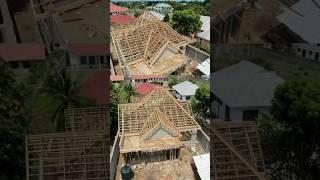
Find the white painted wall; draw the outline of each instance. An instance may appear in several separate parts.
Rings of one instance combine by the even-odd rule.
[[[0,5],[1,13],[3,20],[3,24],[0,24],[0,30],[3,37],[3,43],[15,43],[16,41],[16,37],[13,26],[13,22],[12,22],[8,7],[7,2],[6,0],[0,0]]]
[[[294,43],[292,49],[294,50],[297,55],[301,57],[307,59],[314,61],[320,62],[320,45],[311,44],[297,43],[295,45]],[[306,55],[303,57],[303,52]]]

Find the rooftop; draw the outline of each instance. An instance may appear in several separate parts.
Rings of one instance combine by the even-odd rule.
[[[99,0],[92,3],[84,5],[80,7],[63,13],[61,16],[63,24],[63,28],[67,39],[72,43],[107,43],[107,29],[106,24],[108,15],[105,9],[107,1]]]
[[[175,85],[171,88],[173,89],[179,93],[180,95],[187,96],[191,96],[195,95],[196,91],[199,87],[198,86],[194,84],[189,81],[185,81],[183,82]]]
[[[199,33],[198,32],[196,36],[200,38],[205,40],[210,41],[210,30],[208,30],[204,31]]]
[[[210,75],[210,60],[209,58],[207,59],[203,62],[197,66],[198,71],[199,70],[204,74],[208,76]]]
[[[108,86],[109,80],[108,70],[100,70],[99,71],[93,72],[89,78],[81,87],[78,92],[78,95],[81,96],[87,97],[93,99],[99,105],[103,105],[107,104],[109,95],[108,96],[109,90]]]
[[[114,4],[110,2],[110,13],[119,12],[127,12],[128,10],[128,8],[119,6]]]
[[[303,39],[309,43],[319,43],[320,41],[320,34],[319,36],[320,28],[320,24],[318,23],[313,22],[320,17],[320,1],[318,0],[313,1],[309,0],[301,0],[289,8],[284,8],[284,12],[277,17],[278,20],[286,25]]]
[[[279,77],[273,72],[268,71],[261,67],[255,64],[248,61],[242,61],[239,63],[231,66],[216,72],[212,74],[212,81],[211,85],[215,88],[211,88],[213,93],[223,101],[223,102],[232,107],[249,107],[266,106],[270,106],[273,95],[274,89],[280,84],[285,81]]]
[[[180,47],[184,46],[188,44],[186,38],[176,32],[167,24],[161,21],[149,12],[146,12],[140,16],[132,23],[125,26],[111,26],[111,33],[116,56],[122,65],[128,67],[130,74],[157,74],[168,73],[171,69],[167,68],[170,67],[173,69],[177,68],[186,62],[187,58],[183,56]]]
[[[142,83],[137,85],[136,85],[135,89],[138,94],[143,95],[143,96],[148,94],[155,88],[160,86],[160,85],[153,83]]]
[[[135,17],[130,15],[118,14],[114,15],[111,15],[110,18],[110,22],[116,24],[125,24],[132,23],[135,19]]]
[[[0,44],[0,57],[7,61],[17,61],[36,60],[44,60],[46,57],[46,50],[44,45],[39,43],[24,43],[22,44]]]

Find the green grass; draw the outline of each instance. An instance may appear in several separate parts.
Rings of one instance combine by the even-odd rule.
[[[168,77],[168,81],[169,83],[173,81],[174,81],[175,77],[177,79],[177,83],[180,83],[187,80],[199,86],[199,87],[202,86],[209,86],[210,84],[210,82],[200,78],[196,78],[192,76],[187,76],[175,75],[171,75]]]
[[[276,74],[286,80],[303,80],[320,81],[320,64],[318,63],[311,62],[304,60],[297,59],[292,56],[287,56],[282,59],[268,57],[260,55],[262,56],[257,55],[249,58],[238,56],[237,57],[229,55],[222,55],[214,59],[213,67],[213,71],[217,71],[224,68],[228,67],[239,62],[243,59],[246,59],[265,68],[265,69],[276,72]]]

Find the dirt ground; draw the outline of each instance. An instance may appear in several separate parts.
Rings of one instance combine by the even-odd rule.
[[[196,169],[192,168],[193,159],[192,157],[196,155],[204,154],[205,152],[199,144],[193,147],[189,146],[182,148],[181,151],[180,158],[175,160],[168,161],[156,162],[146,164],[144,163],[136,165],[131,166],[134,172],[134,176],[133,180],[196,180],[197,174]],[[120,172],[121,166],[125,163],[121,157],[119,160],[119,165],[117,171],[116,180],[120,180]]]

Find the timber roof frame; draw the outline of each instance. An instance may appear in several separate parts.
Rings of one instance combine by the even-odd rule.
[[[111,35],[113,44],[115,48],[116,54],[118,59],[122,65],[127,65],[134,64],[141,61],[145,61],[147,65],[155,65],[162,51],[167,48],[175,52],[175,54],[182,54],[179,48],[188,44],[188,41],[181,35],[174,30],[166,23],[161,21],[155,17],[151,12],[145,12],[136,19],[133,23],[124,25],[111,25]]]
[[[175,99],[169,91],[161,87],[156,87],[155,89],[142,99],[139,103],[125,104],[118,104],[118,121],[119,131],[121,134],[132,135],[138,135],[144,131],[145,119],[149,119],[153,114],[153,113],[157,111],[161,112],[161,119],[167,118],[167,120],[162,120],[168,123],[168,121],[172,122],[171,126],[177,129],[178,133],[186,131],[196,130],[200,129],[200,126],[195,120],[192,116],[192,111],[189,103],[185,102],[181,103],[181,102]]]

